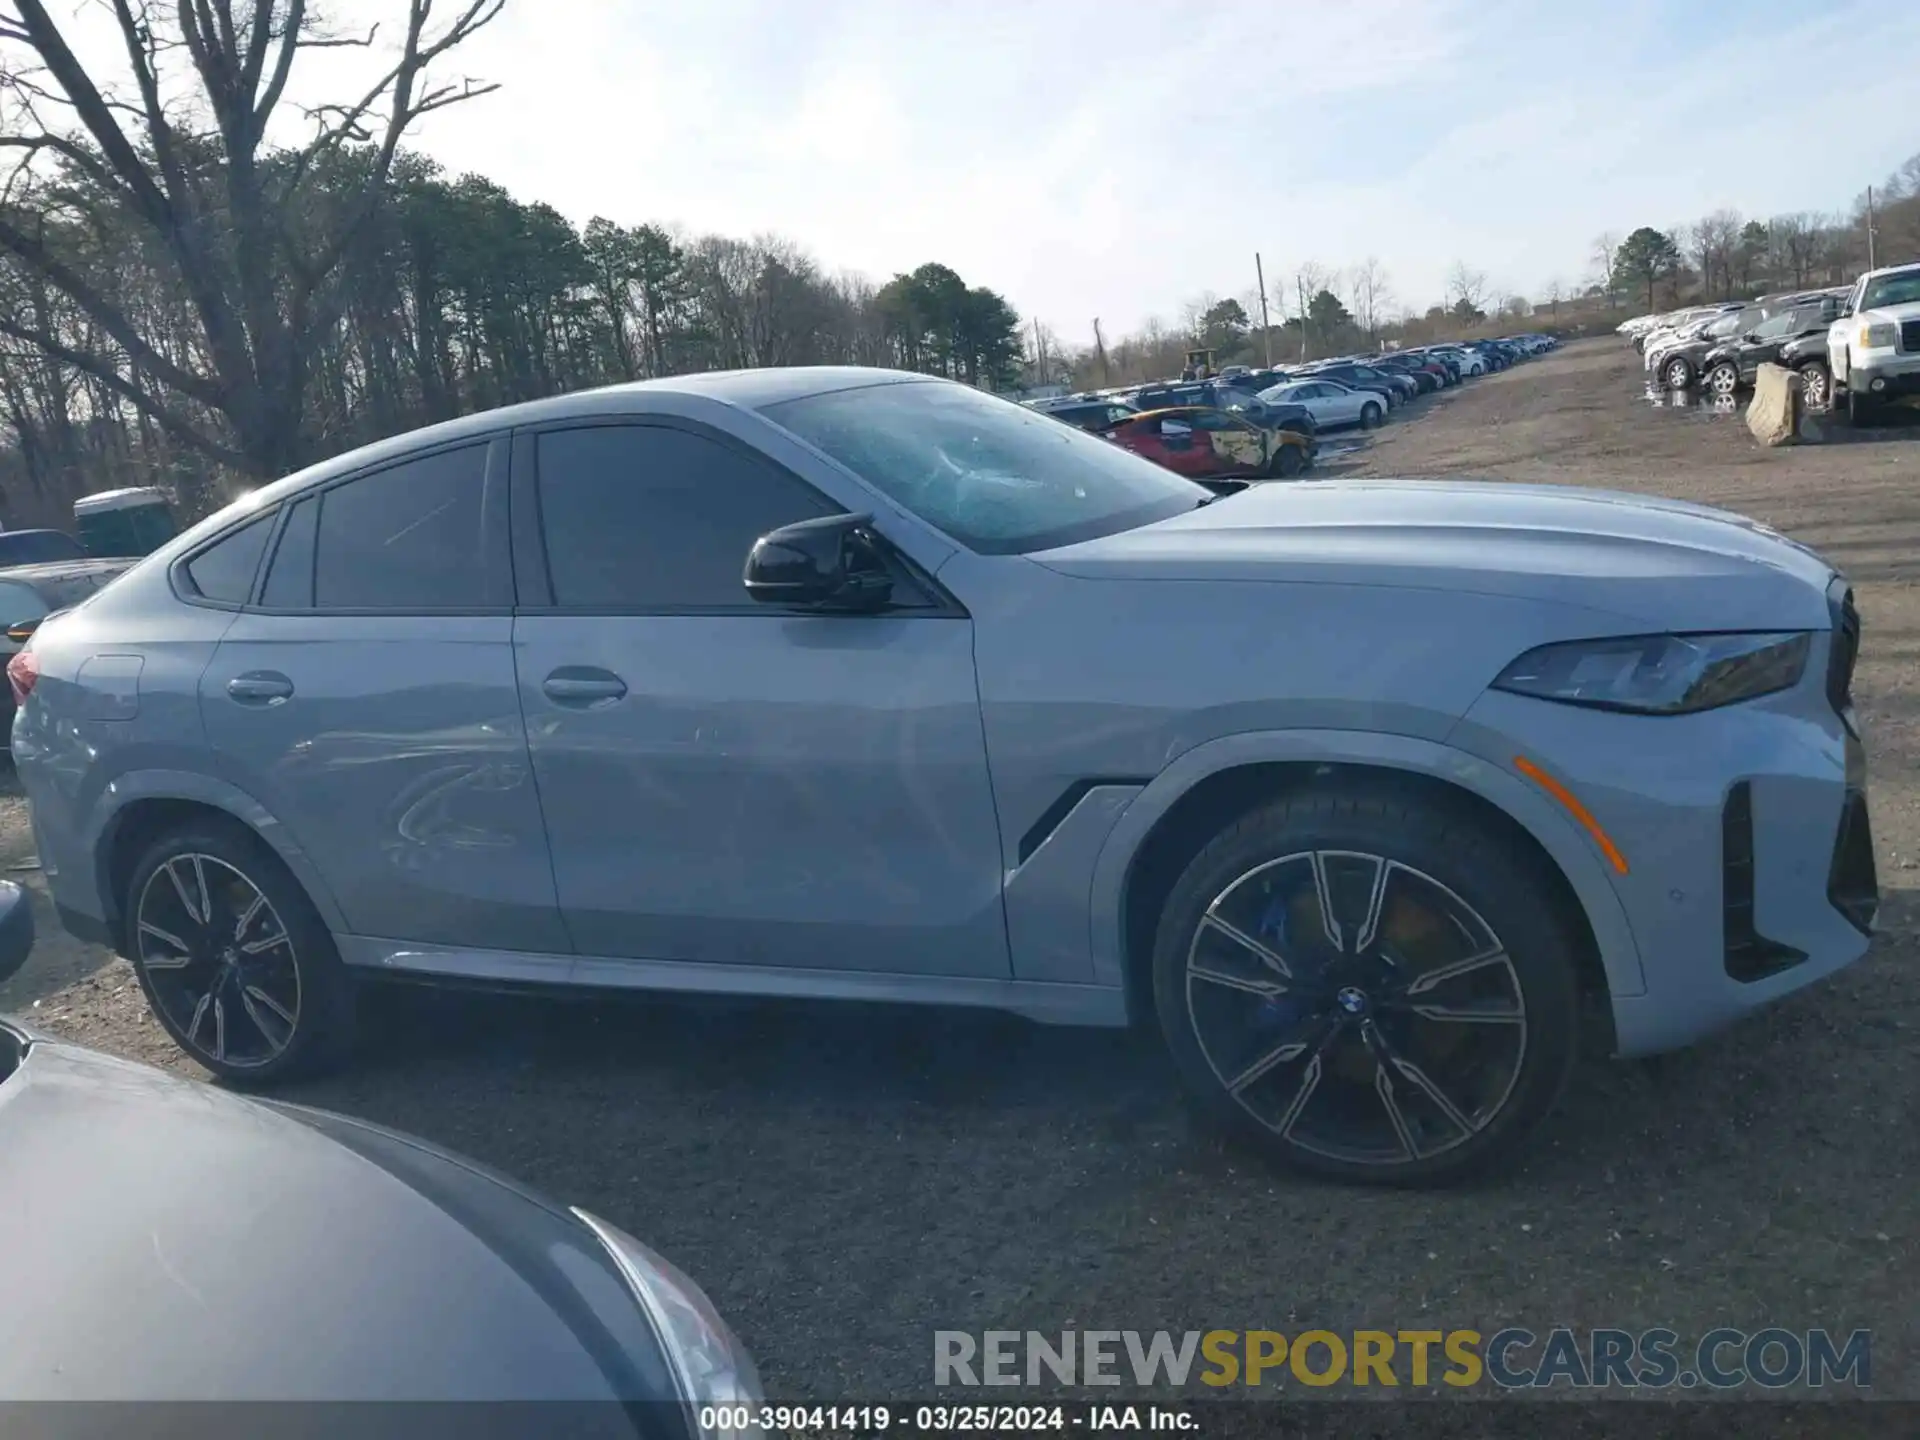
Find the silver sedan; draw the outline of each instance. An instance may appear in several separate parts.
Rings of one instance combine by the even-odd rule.
[[[1370,429],[1382,424],[1385,414],[1385,404],[1375,392],[1355,390],[1329,380],[1312,379],[1285,383],[1260,392],[1259,399],[1270,404],[1298,404],[1308,409],[1318,429],[1327,429],[1355,425]]]

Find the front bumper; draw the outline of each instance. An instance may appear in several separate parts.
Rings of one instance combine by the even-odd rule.
[[[1850,392],[1870,395],[1875,398],[1893,399],[1920,394],[1920,354],[1879,356],[1854,363],[1846,379],[1846,387]]]
[[[1868,948],[1878,897],[1868,808],[1865,756],[1843,685],[1826,672],[1828,657],[1849,644],[1837,631],[1819,637],[1806,679],[1790,692],[1690,717],[1640,717],[1594,711],[1490,691],[1470,711],[1453,741],[1509,769],[1518,754],[1543,767],[1585,805],[1627,861],[1628,873],[1608,872],[1633,934],[1637,957],[1605,956],[1617,1053],[1628,1057],[1675,1049],[1705,1036],[1860,959]],[[1638,971],[1638,993],[1621,978]]]

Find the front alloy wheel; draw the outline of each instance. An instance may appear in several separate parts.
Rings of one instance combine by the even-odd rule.
[[[1398,1183],[1446,1181],[1506,1155],[1557,1098],[1572,1064],[1577,1026],[1571,950],[1558,920],[1541,902],[1539,876],[1499,840],[1462,821],[1384,798],[1321,795],[1282,802],[1227,831],[1190,866],[1169,904],[1156,954],[1156,992],[1164,1032],[1182,1074],[1216,1113],[1291,1164],[1343,1178]]]
[[[1830,372],[1826,364],[1819,361],[1812,361],[1803,366],[1801,371],[1804,399],[1807,404],[1816,409],[1827,409],[1831,403],[1833,390]]]

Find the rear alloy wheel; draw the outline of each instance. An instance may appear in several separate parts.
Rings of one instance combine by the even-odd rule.
[[[192,825],[158,841],[137,862],[127,893],[124,948],[153,1012],[175,1042],[195,1061],[222,1078],[265,1084],[320,1067],[341,1055],[351,1035],[351,987],[329,933],[296,881],[256,837],[221,824]]]
[[[1679,390],[1689,388],[1693,380],[1693,374],[1690,362],[1681,356],[1668,361],[1664,369],[1664,378],[1669,388]]]
[[[1739,372],[1737,366],[1730,362],[1720,362],[1707,371],[1705,378],[1706,387],[1716,396],[1731,396],[1737,390],[1739,382]]]
[[[1252,813],[1217,836],[1185,870],[1163,911],[1154,954],[1155,995],[1161,1029],[1184,1080],[1208,1110],[1290,1165],[1338,1178],[1390,1184],[1441,1184],[1510,1158],[1558,1100],[1574,1065],[1579,1026],[1574,942],[1548,902],[1536,868],[1504,840],[1470,821],[1391,794],[1354,790],[1298,795]]]
[[[1804,399],[1807,405],[1815,409],[1827,409],[1831,405],[1833,393],[1831,374],[1826,362],[1815,360],[1807,363],[1800,368]]]
[[[1361,414],[1361,424],[1364,429],[1375,429],[1382,423],[1383,413],[1382,408],[1377,402],[1369,401],[1363,407]]]

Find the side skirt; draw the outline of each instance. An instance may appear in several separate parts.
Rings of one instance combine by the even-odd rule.
[[[1118,987],[1032,981],[763,967],[639,959],[582,957],[409,944],[372,937],[342,935],[334,937],[343,962],[352,967],[411,978],[540,985],[562,988],[634,990],[780,998],[832,999],[993,1009],[1018,1014],[1043,1024],[1121,1028],[1128,1024],[1124,991]]]

